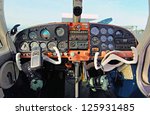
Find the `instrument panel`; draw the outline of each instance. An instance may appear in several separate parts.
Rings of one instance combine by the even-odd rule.
[[[131,51],[131,47],[136,47],[137,45],[137,41],[131,32],[123,28],[112,25],[105,25],[94,23],[49,23],[51,24],[42,25],[29,28],[26,29],[20,32],[16,35],[15,44],[17,51],[21,53],[22,54],[22,58],[30,58],[30,54],[33,47],[41,47],[42,51],[47,55],[52,58],[56,58],[56,53],[54,52],[53,47],[56,46],[59,50],[61,54],[62,58],[68,58],[69,61],[87,61],[91,59],[92,60],[95,53],[96,52],[100,52],[102,59],[103,55],[101,55],[105,52],[116,50],[125,51]]]
[[[123,28],[115,26],[109,25],[92,24],[90,26],[90,34],[91,48],[90,46],[91,51],[91,55],[94,56],[95,52],[111,51],[115,50],[126,51],[130,51],[131,49],[131,47],[135,47],[137,46],[137,42],[133,34],[127,30]]]
[[[16,37],[15,45],[18,51],[18,52],[25,53],[30,53],[32,48],[37,46],[41,47],[42,51],[45,52],[52,52],[53,54],[53,46],[57,46],[59,48],[60,52],[67,52],[68,48],[68,25],[66,24],[46,24],[48,25],[43,25],[26,29],[20,32]],[[29,56],[24,56],[27,57]]]

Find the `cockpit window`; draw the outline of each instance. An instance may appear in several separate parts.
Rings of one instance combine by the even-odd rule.
[[[138,38],[140,38],[144,30],[147,23],[148,15],[148,0],[83,0],[83,9],[82,20],[80,21],[87,22],[94,22],[107,24],[111,24],[121,26],[129,30],[134,33],[134,35]],[[43,24],[51,22],[67,22],[72,21],[72,1],[74,0],[5,0],[5,16],[7,24],[8,29],[10,29],[16,24],[21,24],[21,29],[40,24]]]

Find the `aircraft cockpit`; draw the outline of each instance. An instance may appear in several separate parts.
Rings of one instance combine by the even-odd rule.
[[[6,59],[7,63],[2,62],[0,73],[0,87],[2,90],[4,97],[46,97],[85,98],[116,97],[149,97],[150,92],[149,77],[150,73],[149,68],[149,57],[148,52],[150,43],[145,29],[145,37],[147,36],[143,42],[148,45],[140,45],[141,43],[132,32],[125,28],[117,25],[104,23],[88,22],[81,22],[81,16],[84,8],[83,5],[82,0],[73,0],[73,22],[55,22],[29,27],[17,32],[18,24],[8,33],[4,29],[0,32],[1,38],[5,38],[4,43],[0,42],[3,44],[9,44],[6,48],[9,53],[6,55],[0,53],[0,58]],[[1,19],[0,28],[4,27],[4,18]],[[14,41],[12,43],[8,38],[15,35]],[[0,5],[3,6],[3,0],[1,0]],[[4,15],[2,9],[0,15]],[[145,71],[143,75],[145,77],[142,77],[142,71]],[[139,54],[143,52],[143,56]],[[146,62],[145,66],[142,65]]]

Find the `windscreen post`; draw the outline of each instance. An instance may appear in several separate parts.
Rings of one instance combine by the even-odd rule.
[[[80,22],[81,21],[82,7],[82,1],[84,0],[73,0],[73,22]]]

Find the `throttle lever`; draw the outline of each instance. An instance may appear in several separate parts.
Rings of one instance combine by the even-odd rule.
[[[33,69],[34,68],[41,67],[42,59],[41,57],[43,57],[43,60],[47,61],[56,65],[57,65],[61,64],[62,60],[61,62],[61,56],[59,51],[57,47],[53,47],[53,48],[55,51],[58,57],[58,61],[52,60],[54,59],[51,59],[47,56],[43,54],[41,56],[41,50],[38,48],[34,49],[36,50],[33,49],[33,51],[31,53],[31,68]],[[22,71],[22,68],[21,65],[22,67],[21,62],[21,53],[17,53],[16,56],[16,63],[19,70]],[[38,55],[32,55],[35,54],[35,50],[36,52],[36,54],[40,54]]]

